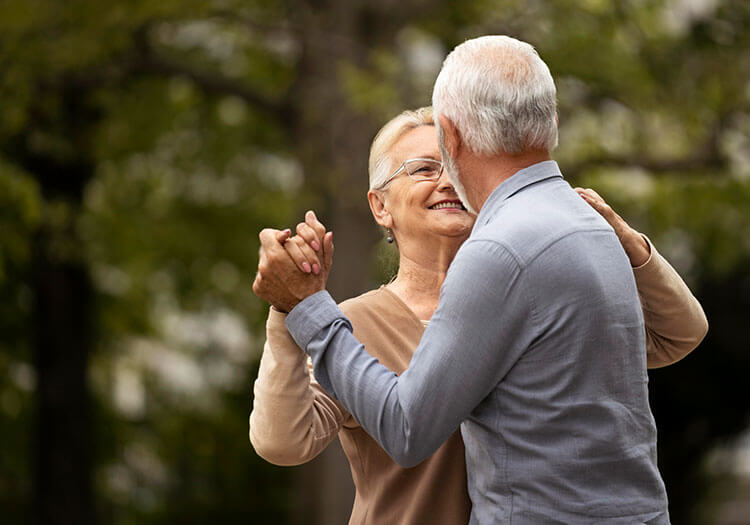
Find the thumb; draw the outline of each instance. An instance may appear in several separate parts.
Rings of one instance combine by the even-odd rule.
[[[276,232],[276,240],[281,244],[282,244],[291,237],[291,230],[289,229],[285,229],[280,231]]]

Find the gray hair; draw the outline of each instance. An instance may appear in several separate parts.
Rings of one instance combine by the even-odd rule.
[[[379,190],[395,168],[389,152],[392,148],[405,133],[415,128],[426,125],[434,125],[432,107],[424,107],[414,110],[407,110],[392,119],[382,127],[373,140],[370,151],[368,171],[369,171],[370,190]]]
[[[452,121],[471,151],[477,154],[518,153],[534,149],[552,151],[557,145],[558,136],[556,117],[556,89],[549,69],[531,45],[507,36],[485,36],[467,41],[457,47],[447,56],[434,86],[433,105],[437,125],[437,115],[442,114]]]

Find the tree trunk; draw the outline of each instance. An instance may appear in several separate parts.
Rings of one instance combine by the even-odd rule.
[[[90,343],[91,287],[86,269],[80,264],[57,261],[50,252],[50,236],[41,233],[36,240],[34,272],[34,343],[35,363],[38,376],[35,458],[35,505],[36,521],[41,524],[92,524],[90,409],[87,375]]]
[[[378,125],[370,118],[356,112],[342,89],[340,66],[345,63],[360,65],[368,58],[362,55],[362,49],[368,49],[368,43],[359,31],[366,10],[360,5],[344,0],[325,2],[325,9],[313,9],[308,5],[300,6],[295,15],[295,26],[305,28],[301,36],[303,53],[292,98],[295,102],[291,132],[306,171],[311,193],[324,196],[322,203],[310,203],[334,235],[335,249],[334,264],[327,288],[338,303],[374,287],[374,271],[370,264],[374,247],[379,235],[367,202],[368,179],[367,164],[370,144]],[[342,524],[348,522],[353,503],[354,489],[348,463],[337,439],[320,457],[299,469],[297,494],[298,506],[294,518],[294,524],[315,525]]]
[[[85,258],[76,229],[85,187],[94,172],[88,141],[92,124],[98,120],[99,114],[87,106],[87,92],[61,83],[48,85],[50,91],[35,93],[37,100],[59,99],[58,115],[47,114],[44,105],[33,109],[27,129],[12,141],[10,151],[16,162],[36,178],[48,209],[63,210],[46,220],[34,238],[32,274],[33,306],[32,317],[33,349],[37,380],[33,481],[35,522],[42,524],[68,524],[85,525],[93,522],[90,395],[87,380],[90,351],[92,347],[93,291]],[[40,130],[54,130],[68,147],[68,154],[41,148],[30,139]]]

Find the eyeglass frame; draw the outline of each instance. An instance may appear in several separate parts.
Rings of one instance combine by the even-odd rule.
[[[424,179],[421,181],[431,181],[438,180],[442,174],[444,170],[444,163],[440,161],[433,158],[426,158],[418,157],[405,160],[398,169],[391,174],[386,180],[386,181],[379,186],[379,189],[384,189],[401,171],[405,171],[406,165],[408,162],[417,161],[424,161],[435,162],[439,164],[440,168],[437,175],[434,179],[430,178]],[[407,175],[411,178],[413,178],[413,175],[408,173],[407,170]]]

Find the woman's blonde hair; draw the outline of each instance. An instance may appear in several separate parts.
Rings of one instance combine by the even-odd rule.
[[[434,125],[432,107],[428,106],[413,110],[407,110],[392,119],[382,127],[373,140],[370,151],[368,168],[369,174],[369,189],[374,190],[380,190],[395,168],[389,152],[395,143],[406,133],[415,128],[426,125]]]

